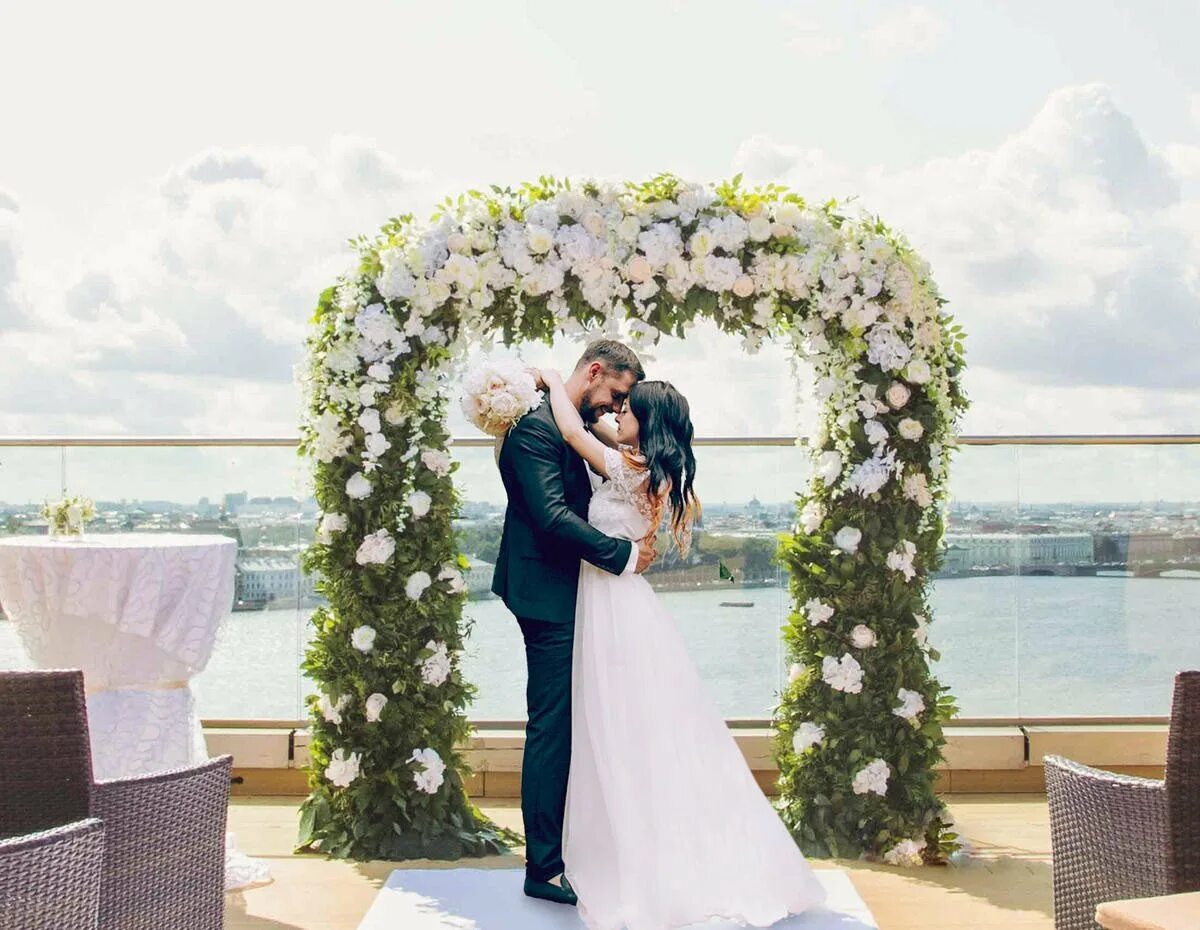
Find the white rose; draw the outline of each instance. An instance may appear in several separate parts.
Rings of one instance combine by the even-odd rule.
[[[743,274],[736,279],[733,283],[732,290],[735,295],[740,298],[746,298],[753,294],[755,289],[753,279],[748,275]]]
[[[351,645],[360,652],[367,653],[372,651],[377,634],[375,630],[369,626],[364,625],[356,627],[352,632],[351,637]]]
[[[337,725],[342,723],[341,711],[345,709],[350,700],[350,695],[340,695],[336,701],[332,701],[326,694],[320,694],[318,704],[318,709],[325,721]]]
[[[417,571],[411,575],[406,583],[406,593],[410,600],[418,600],[424,592],[432,583],[432,579],[428,572],[422,571]]]
[[[918,440],[923,434],[924,428],[920,421],[910,418],[905,418],[899,422],[898,430],[901,436],[906,439],[912,441]]]
[[[527,238],[529,250],[535,254],[543,254],[547,252],[552,248],[554,241],[554,234],[550,231],[541,227],[532,225],[527,228]]]
[[[911,396],[911,390],[902,382],[896,381],[891,384],[888,389],[886,394],[887,400],[893,409],[898,409],[902,407],[907,403]]]
[[[422,679],[425,683],[437,687],[444,683],[448,678],[452,670],[452,664],[446,644],[429,641],[425,646],[434,653],[421,662]]]
[[[884,854],[885,863],[898,866],[920,866],[923,862],[922,852],[926,846],[925,838],[917,839],[903,839]]]
[[[874,631],[864,624],[858,624],[851,630],[851,640],[852,644],[855,648],[864,649],[874,647],[877,643],[877,637]]]
[[[431,505],[431,497],[427,492],[417,490],[411,493],[408,498],[408,505],[411,510],[414,517],[419,518],[423,517],[429,512]]]
[[[625,267],[625,275],[628,280],[634,283],[642,283],[650,279],[653,274],[653,269],[649,261],[644,255],[638,254],[631,258]]]
[[[332,754],[329,765],[325,768],[325,776],[335,786],[343,788],[348,787],[358,776],[360,771],[361,753],[353,753],[347,757],[344,749],[338,749]]]
[[[384,694],[376,692],[371,694],[367,699],[365,703],[367,722],[379,722],[383,708],[388,703],[388,699]]]
[[[817,474],[827,485],[832,484],[841,474],[843,463],[841,454],[835,450],[830,450],[822,453],[818,458],[816,464]]]
[[[825,514],[823,505],[819,501],[810,500],[803,507],[800,514],[800,524],[806,534],[813,534],[824,520]]]
[[[913,358],[908,363],[904,376],[909,381],[918,384],[923,384],[930,380],[931,376],[931,371],[927,362],[921,359]]]
[[[767,240],[771,234],[771,223],[769,218],[762,213],[753,217],[748,221],[747,230],[750,239],[761,242]]]
[[[347,495],[352,499],[357,500],[361,500],[370,496],[373,489],[371,483],[362,472],[356,472],[347,482],[345,488]]]
[[[793,748],[796,753],[800,754],[823,741],[825,735],[824,726],[808,721],[803,721],[793,735]]]
[[[839,549],[848,554],[855,554],[862,539],[862,533],[860,529],[850,526],[844,526],[837,531],[834,537],[834,545]]]

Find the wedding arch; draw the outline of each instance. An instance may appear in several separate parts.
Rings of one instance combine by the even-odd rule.
[[[427,225],[405,216],[390,220],[376,237],[353,240],[358,261],[319,297],[301,380],[306,408],[300,451],[311,460],[321,525],[303,560],[329,602],[312,615],[316,633],[303,665],[321,691],[308,699],[312,719],[310,793],[301,813],[300,845],[355,858],[455,857],[498,852],[517,838],[488,821],[465,795],[467,708],[475,691],[461,673],[465,560],[457,551],[452,525],[458,502],[445,417],[453,376],[469,353],[498,340],[506,344],[593,333],[624,336],[636,348],[710,320],[754,350],[767,338],[783,339],[812,365],[823,413],[817,433],[805,440],[814,465],[811,481],[797,497],[797,524],[779,542],[796,606],[783,633],[792,666],[775,714],[780,815],[808,855],[876,855],[896,863],[937,860],[955,845],[933,781],[954,703],[930,671],[928,579],[939,563],[948,465],[964,409],[962,331],[945,312],[927,264],[878,218],[845,216],[833,202],[815,208],[781,186],[697,185],[666,175],[624,186],[552,180],[468,193],[445,202]]]

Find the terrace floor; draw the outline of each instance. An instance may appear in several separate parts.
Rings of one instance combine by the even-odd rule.
[[[970,855],[959,865],[904,870],[852,861],[816,862],[816,867],[844,867],[883,930],[944,928],[948,930],[1053,930],[1048,810],[1044,797],[1033,795],[950,795],[947,799],[959,831],[970,845]],[[352,863],[329,861],[317,855],[292,855],[299,797],[238,797],[231,801],[230,826],[243,853],[267,859],[275,879],[274,884],[227,895],[227,930],[259,930],[293,928],[300,930],[355,930],[387,876],[394,868],[521,867],[521,857],[514,855],[453,863],[424,861]],[[499,823],[521,829],[519,802],[495,799],[482,809]]]

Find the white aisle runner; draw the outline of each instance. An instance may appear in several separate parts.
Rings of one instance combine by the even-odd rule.
[[[583,926],[575,908],[529,898],[523,894],[523,869],[468,869],[454,868],[441,870],[394,870],[359,926],[359,930],[580,930]],[[789,918],[774,925],[772,930],[877,930],[877,924],[844,871],[835,869],[814,870],[829,894],[826,907]],[[724,930],[738,925],[714,921],[695,926],[710,930]]]

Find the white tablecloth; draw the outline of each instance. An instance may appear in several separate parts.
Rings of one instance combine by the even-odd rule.
[[[203,670],[211,655],[218,627],[232,606],[237,546],[235,539],[217,535],[145,533],[63,537],[13,537],[0,539],[0,603],[14,622],[26,652],[42,668],[81,668],[84,674],[95,778],[120,778],[199,763],[208,757],[189,680]],[[242,856],[228,843],[226,887],[240,887],[268,879],[266,865]]]

